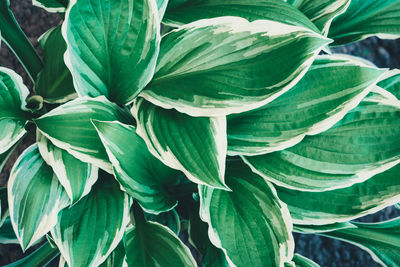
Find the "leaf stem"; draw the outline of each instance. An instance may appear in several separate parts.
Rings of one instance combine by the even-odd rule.
[[[22,64],[26,70],[32,81],[35,82],[38,74],[42,69],[43,63],[41,59],[32,44],[27,37],[18,24],[13,14],[9,8],[10,3],[9,0],[0,0],[0,29],[1,37],[16,56]]]

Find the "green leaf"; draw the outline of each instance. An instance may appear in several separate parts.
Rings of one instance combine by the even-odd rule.
[[[165,12],[169,1],[167,0],[156,0],[157,5],[159,13],[159,20],[161,21],[163,19],[164,15]]]
[[[366,99],[354,109],[349,112],[343,119],[330,129],[318,135],[305,138],[302,142],[286,150],[258,156],[243,158],[251,166],[253,171],[281,186],[297,190],[314,191],[321,191],[347,187],[355,183],[363,182],[378,173],[385,171],[400,162],[400,102],[389,103],[380,99]]]
[[[10,216],[14,231],[18,239],[21,246],[24,251],[42,237],[56,225],[58,212],[67,206],[69,202],[68,196],[59,182],[51,167],[47,165],[40,155],[37,145],[35,144],[28,148],[20,155],[12,169],[8,183],[8,203]]]
[[[92,125],[91,120],[112,121],[119,121],[129,124],[133,123],[133,119],[127,111],[110,102],[104,97],[90,98],[84,97],[73,100],[54,109],[38,119],[34,120],[41,133],[46,137],[55,145],[60,148],[65,150],[75,157],[84,162],[90,163],[109,172],[112,172],[111,165],[109,162],[107,154],[94,126]]]
[[[214,246],[209,239],[208,234],[208,225],[200,219],[199,212],[199,208],[196,204],[196,208],[192,208],[190,211],[188,231],[188,239],[189,243],[201,253],[202,257],[201,266],[206,267],[228,267],[229,265],[226,259],[224,252],[220,249]]]
[[[235,16],[242,17],[250,21],[258,20],[262,19],[280,22],[291,25],[306,27],[317,32],[319,31],[314,24],[302,13],[297,9],[281,0],[204,0],[170,0],[165,16],[164,22],[171,24],[185,24],[193,22],[197,20],[225,16]]]
[[[73,0],[66,14],[66,18],[63,24],[63,34],[68,46],[65,58],[65,62],[73,76],[75,87],[79,95],[93,97],[104,95],[110,100],[119,104],[127,104],[133,100],[152,78],[159,50],[160,36],[160,24],[155,0],[115,0],[111,1],[101,0]]]
[[[296,7],[310,19],[326,37],[331,24],[334,18],[341,14],[345,12],[349,5],[352,0],[301,0],[294,3],[295,8]]]
[[[177,235],[179,235],[181,227],[181,222],[179,216],[179,215],[175,209],[170,210],[157,215],[145,213],[146,220],[156,222],[163,225],[167,227],[173,232]]]
[[[32,0],[32,4],[35,6],[40,7],[44,9],[49,12],[54,12],[61,13],[66,11],[66,8],[68,5],[69,0]]]
[[[335,231],[321,234],[322,235],[339,239],[357,246],[371,254],[372,258],[383,266],[400,266],[400,260],[399,256],[400,246],[400,219],[399,217],[392,220],[376,223],[367,223],[351,222],[356,227],[342,229]]]
[[[209,224],[208,234],[212,243],[216,246],[223,249],[231,266],[278,266],[282,263],[292,259],[294,251],[294,243],[292,235],[292,222],[286,205],[278,199],[276,192],[271,184],[252,172],[245,164],[240,161],[228,162],[226,180],[233,193],[204,186],[199,186],[200,198],[200,217]]]
[[[107,258],[99,267],[122,267],[126,266],[125,255],[125,249],[123,243],[123,241],[121,241],[118,245]]]
[[[136,101],[132,111],[138,123],[137,132],[145,141],[151,153],[161,160],[164,164],[172,168],[180,170],[192,181],[199,184],[205,184],[216,188],[227,189],[224,182],[225,162],[227,148],[226,129],[226,117],[192,117],[172,109],[167,110],[159,107],[141,98]]]
[[[296,253],[293,258],[292,260],[294,263],[296,267],[319,267],[319,265],[313,261],[301,255]]]
[[[35,86],[35,92],[39,95],[43,97],[46,102],[53,103],[63,103],[76,97],[76,92],[74,88],[71,74],[64,62],[63,57],[67,47],[61,33],[61,24],[51,29],[41,36],[39,40],[44,56],[44,65],[43,69],[39,74]]]
[[[128,195],[123,192],[119,189],[119,185],[112,176],[101,171],[99,175],[99,180],[93,187],[90,193],[83,198],[72,207],[62,210],[59,214],[58,219],[58,223],[51,232],[55,242],[64,258],[69,266],[97,266],[104,262],[112,251],[115,249],[121,240],[129,219],[129,202]]]
[[[355,227],[352,223],[348,222],[338,222],[336,223],[320,225],[294,225],[293,227],[293,231],[295,232],[307,234],[316,234],[334,231],[337,230],[345,229],[350,228],[355,228]]]
[[[165,186],[175,183],[179,177],[180,173],[175,170],[171,169],[163,164],[149,152],[144,141],[135,133],[135,127],[126,125],[116,122],[108,122],[92,121],[105,147],[113,167],[115,176],[118,181],[126,192],[136,199],[147,212],[158,213],[170,210],[177,205],[177,201],[174,196],[168,193]]]
[[[360,40],[370,36],[377,35],[382,38],[387,38],[391,39],[400,37],[400,16],[398,15],[400,12],[400,0],[382,0],[378,1],[374,0],[352,0],[346,12],[334,19],[329,32],[329,37],[335,40],[334,45],[340,45]]]
[[[22,79],[18,74],[11,70],[0,66],[0,144],[0,154],[4,153],[12,147],[26,132],[24,127],[26,122],[31,116],[25,107],[26,103],[25,100],[29,94],[29,90],[23,83]]]
[[[0,187],[0,227],[1,227],[6,219],[9,215],[8,202],[7,188],[5,187]]]
[[[88,194],[93,184],[97,181],[98,175],[98,168],[93,166],[92,164],[85,163],[79,160],[70,154],[65,150],[63,150],[53,145],[50,140],[38,132],[38,147],[41,154],[46,163],[51,166],[59,181],[63,186],[71,201],[71,204],[74,204],[84,196]]]
[[[4,222],[0,227],[0,244],[19,244],[19,241],[14,232],[10,218],[11,217],[7,217]]]
[[[169,33],[162,40],[156,71],[153,79],[141,95],[149,101],[164,108],[170,109],[174,108],[181,112],[194,116],[219,116],[246,111],[265,105],[295,85],[303,76],[322,47],[326,45],[329,41],[322,36],[308,29],[267,20],[259,20],[251,22],[239,17],[222,17],[213,19],[202,20],[191,23]]]
[[[10,264],[3,266],[6,267],[27,267],[25,266],[34,267],[41,267],[45,266],[58,256],[59,252],[57,248],[54,248],[47,242],[40,247],[27,256],[22,259]]]
[[[347,112],[357,106],[368,93],[371,87],[375,85],[384,71],[367,66],[359,62],[340,56],[319,56],[305,75],[293,88],[272,102],[258,109],[228,116],[228,155],[246,155],[250,156],[269,153],[290,147],[298,143],[307,135],[313,135],[323,132],[331,127],[345,116]]]
[[[135,226],[128,226],[124,236],[124,243],[126,252],[127,266],[145,266],[147,267],[164,266],[184,267],[197,266],[192,256],[189,249],[182,242],[169,228],[158,223],[152,222],[147,222],[143,216],[134,215]]]
[[[400,101],[400,71],[399,69],[395,69],[387,72],[386,74],[377,85],[388,91],[398,98]]]
[[[0,173],[1,173],[5,165],[12,154],[19,143],[18,141],[17,143],[15,143],[13,147],[9,148],[9,150],[1,154],[0,155]],[[19,139],[22,140],[22,139],[23,138]]]
[[[358,183],[346,188],[322,192],[309,192],[292,190],[281,187],[276,187],[280,199],[287,204],[291,214],[294,224],[308,225],[310,224],[315,225],[330,224],[338,222],[343,222],[377,212],[382,209],[400,202],[400,179],[398,179],[400,171],[400,164],[382,173],[377,175],[362,183]]]

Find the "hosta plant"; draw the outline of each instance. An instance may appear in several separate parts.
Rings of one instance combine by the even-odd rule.
[[[333,53],[331,47],[357,41],[372,35],[388,38],[400,36],[400,0],[147,0],[34,0],[33,4],[52,12],[58,12],[63,19],[62,24],[45,32],[39,40],[42,52],[40,57],[14,19],[7,0],[0,0],[0,36],[22,63],[34,84],[34,88],[27,88],[19,74],[0,66],[0,167],[4,165],[18,145],[29,145],[13,164],[6,187],[0,188],[1,215],[0,242],[19,244],[24,251],[33,246],[34,252],[8,266],[45,266],[59,255],[59,266],[273,266],[318,266],[314,262],[294,252],[293,232],[323,235],[352,243],[368,251],[376,261],[386,266],[400,266],[400,218],[369,224],[353,220],[400,202],[400,71],[380,69],[365,60]],[[27,144],[23,137],[34,135],[35,144]]]

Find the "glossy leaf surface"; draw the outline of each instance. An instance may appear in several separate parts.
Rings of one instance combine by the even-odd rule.
[[[292,226],[289,212],[285,204],[279,200],[274,189],[271,184],[252,172],[244,163],[239,161],[228,164],[226,177],[228,185],[233,192],[224,191],[200,185],[200,217],[209,224],[208,234],[211,241],[215,246],[222,248],[229,262],[237,266],[278,266],[293,257],[294,243],[292,235]]]
[[[256,172],[279,185],[297,190],[314,191],[321,191],[347,187],[355,183],[363,182],[378,173],[385,171],[400,162],[400,101],[388,102],[385,98],[379,96],[378,101],[374,98],[365,100],[352,110],[340,121],[330,129],[318,135],[305,138],[302,142],[288,149],[281,151],[254,157],[246,157],[245,160],[252,168]]]
[[[261,20],[250,22],[240,17],[221,17],[212,19],[202,20],[191,23],[169,33],[162,40],[156,71],[153,80],[141,94],[147,100],[166,109],[174,108],[181,112],[194,116],[218,116],[241,112],[253,109],[270,102],[293,86],[304,74],[309,67],[322,46],[326,45],[329,41],[320,35],[308,29],[267,20]]]
[[[313,135],[323,132],[331,127],[345,116],[347,112],[356,107],[369,92],[370,88],[377,82],[384,71],[364,65],[360,62],[339,56],[319,56],[304,77],[290,90],[272,102],[258,109],[228,116],[228,154],[233,155],[255,155],[269,153],[290,147],[298,143],[307,135]]]
[[[50,140],[43,136],[42,134],[38,133],[39,138],[38,145],[39,150],[43,158],[49,166],[51,166],[59,181],[63,186],[71,201],[71,204],[74,204],[89,192],[93,184],[97,181],[98,175],[98,168],[93,166],[92,164],[82,162],[70,154],[65,150],[59,148],[52,144]]]
[[[68,205],[69,200],[67,195],[50,166],[47,165],[40,155],[37,144],[31,146],[22,153],[13,167],[8,184],[8,203],[10,216],[14,231],[23,250],[25,250],[41,238],[56,225],[58,212]]]
[[[127,111],[110,102],[104,97],[98,97],[96,98],[79,98],[62,105],[52,110],[43,116],[35,120],[37,126],[41,133],[45,136],[55,145],[60,148],[65,150],[83,162],[91,163],[96,166],[111,172],[111,165],[103,145],[91,120],[112,121],[120,121],[128,124],[133,123],[133,119]]]
[[[158,213],[170,210],[177,204],[177,200],[170,194],[166,191],[165,186],[175,183],[181,173],[166,166],[151,154],[148,150],[144,141],[135,133],[135,127],[121,124],[116,122],[108,122],[92,121],[105,147],[113,167],[116,178],[126,192],[136,199],[145,210],[152,213]]]
[[[156,0],[115,0],[111,1],[103,0],[73,0],[66,14],[66,19],[63,24],[63,34],[68,46],[65,61],[73,76],[75,87],[79,95],[94,97],[104,95],[110,100],[119,104],[126,104],[133,100],[152,78],[159,49],[160,36],[159,31],[159,21]]]
[[[291,214],[294,223],[304,225],[314,224],[316,225],[329,224],[348,221],[365,215],[374,213],[384,208],[400,202],[400,180],[398,179],[400,170],[400,164],[384,172],[373,177],[362,183],[358,183],[346,188],[323,192],[309,192],[293,190],[277,187],[277,191],[280,199],[287,204]]]
[[[336,18],[333,22],[329,32],[329,37],[335,40],[335,44],[345,44],[363,39],[373,35],[377,35],[382,38],[389,38],[391,39],[400,37],[400,16],[398,15],[400,12],[400,0],[382,0],[378,1],[374,0],[352,0],[346,12]]]
[[[106,260],[110,253],[117,247],[123,236],[128,221],[129,203],[128,196],[119,189],[119,185],[110,174],[100,172],[99,181],[94,185],[90,193],[83,198],[73,206],[60,212],[58,218],[58,223],[55,228],[51,231],[52,236],[60,251],[69,266],[97,266]]]
[[[226,188],[224,182],[225,162],[227,146],[226,135],[226,117],[192,117],[172,109],[167,110],[157,106],[143,99],[138,99],[132,111],[137,119],[138,125],[137,132],[145,141],[150,151],[163,162],[167,166],[180,170],[192,181],[201,184],[206,184],[213,187]]]

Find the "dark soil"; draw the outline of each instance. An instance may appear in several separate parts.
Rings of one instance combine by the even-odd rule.
[[[296,252],[312,259],[322,266],[378,266],[366,252],[352,245],[337,240],[311,235],[295,234],[296,246]],[[377,38],[371,38],[348,46],[333,48],[334,53],[345,53],[363,57],[375,63],[378,67],[389,68],[400,68],[400,39],[396,40],[381,40]],[[37,40],[44,32],[54,26],[58,25],[61,21],[60,15],[52,14],[31,5],[31,1],[23,0],[12,0],[11,6],[17,20],[20,24],[22,28],[39,52]],[[21,75],[28,86],[32,90],[33,85],[21,65],[6,46],[2,43],[0,51],[0,63],[4,66],[11,68]],[[0,266],[14,261],[22,257],[22,252],[18,245],[0,245]],[[32,138],[25,141],[12,156],[8,164],[3,172],[0,176],[0,186],[5,186],[7,181],[9,170],[19,154],[29,145],[35,141]],[[361,219],[369,222],[386,220],[400,215],[400,211],[391,207],[380,212]]]

